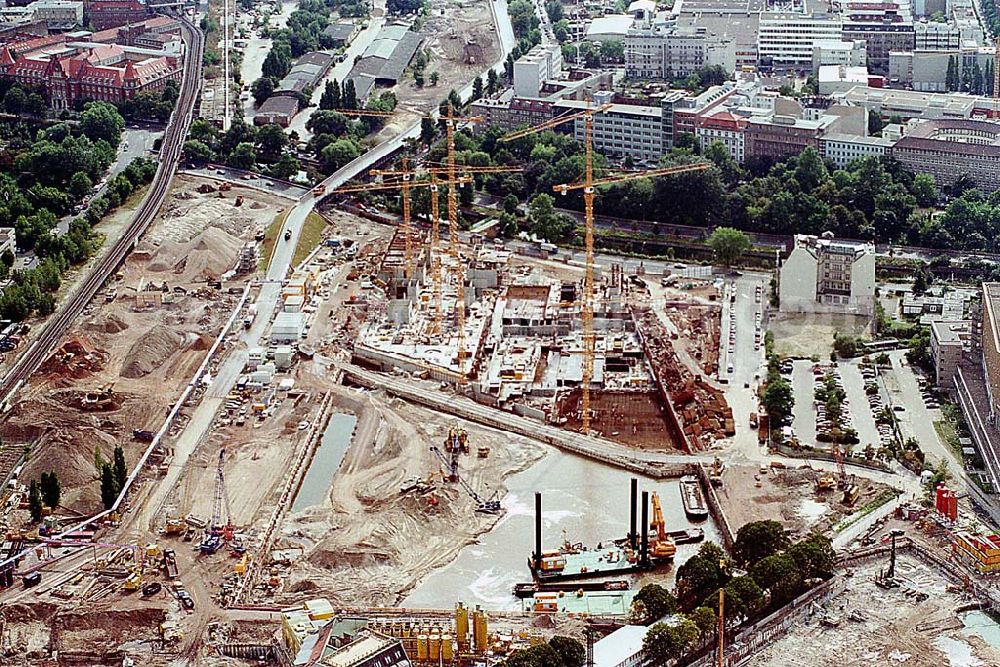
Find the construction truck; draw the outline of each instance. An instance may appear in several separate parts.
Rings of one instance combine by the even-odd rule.
[[[164,532],[165,535],[183,535],[187,528],[187,525],[183,518],[168,516],[165,523]]]
[[[178,575],[178,569],[176,561],[175,552],[171,549],[165,549],[163,561],[166,575],[169,579],[175,579]]]

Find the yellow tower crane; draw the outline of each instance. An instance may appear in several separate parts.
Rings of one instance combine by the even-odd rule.
[[[553,190],[564,195],[572,190],[583,189],[585,216],[585,242],[586,264],[582,318],[584,355],[581,382],[581,410],[582,432],[589,433],[591,424],[590,393],[596,347],[596,337],[593,326],[594,304],[594,224],[593,203],[597,187],[638,179],[698,171],[709,168],[708,162],[635,172],[626,172],[595,180],[593,173],[593,117],[611,108],[612,104],[605,104],[559,117],[533,127],[513,132],[502,137],[500,141],[509,141],[547,130],[583,118],[584,124],[585,171],[583,181],[578,183],[555,185]]]
[[[1000,121],[1000,36],[997,36],[995,40],[994,67],[993,97],[994,99],[994,115],[993,120]]]
[[[366,109],[348,109],[339,108],[329,110],[348,116],[380,117],[385,118],[393,116],[395,112],[388,112]]]
[[[402,217],[401,230],[404,236],[405,249],[404,254],[404,277],[409,280],[413,271],[413,250],[412,245],[410,185],[414,172],[409,170],[409,157],[402,157],[402,170],[384,170],[374,169],[369,172],[380,180],[386,176],[397,176],[402,198]]]

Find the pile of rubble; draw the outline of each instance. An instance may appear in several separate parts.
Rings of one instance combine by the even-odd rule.
[[[82,379],[101,370],[108,356],[103,352],[95,349],[89,349],[86,343],[80,338],[72,337],[64,343],[45,361],[40,369],[42,373],[52,376],[62,378]]]
[[[686,448],[692,451],[711,446],[714,440],[730,436],[735,433],[735,426],[731,409],[721,391],[707,383],[702,376],[693,374],[678,358],[669,334],[654,314],[647,311],[637,315],[637,329],[647,358],[651,364],[656,383],[684,435]]]
[[[678,329],[680,339],[689,353],[706,375],[715,375],[718,371],[721,328],[721,305],[700,305],[685,301],[672,301],[665,304],[667,316]]]

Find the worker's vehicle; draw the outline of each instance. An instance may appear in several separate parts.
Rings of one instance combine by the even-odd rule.
[[[178,570],[176,562],[175,552],[171,549],[164,549],[164,568],[168,578],[173,579],[178,576]]]
[[[35,586],[41,582],[41,573],[37,572],[32,572],[22,577],[23,588],[30,588]]]
[[[292,233],[291,229],[286,229],[284,233],[284,238],[286,241],[291,239]]]
[[[755,412],[751,412],[749,418],[749,424],[752,429],[758,428],[758,414]]]
[[[320,184],[315,187],[312,192],[314,196],[319,197],[324,196],[326,189],[325,185]]]
[[[162,589],[162,585],[158,582],[151,582],[142,587],[141,593],[142,597],[150,597],[159,593]]]
[[[195,605],[193,598],[184,590],[178,590],[177,593],[177,597],[179,601],[184,608],[188,610],[194,609]]]

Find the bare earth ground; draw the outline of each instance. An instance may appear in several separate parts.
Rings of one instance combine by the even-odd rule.
[[[797,357],[808,357],[817,356],[824,360],[829,359],[835,332],[853,335],[862,335],[867,334],[870,320],[866,318],[846,315],[820,314],[802,314],[774,313],[767,328],[774,333],[776,352],[781,355]]]
[[[770,470],[761,476],[758,466],[727,466],[723,474],[723,485],[717,491],[720,502],[733,530],[737,530],[746,523],[768,519],[781,521],[794,539],[812,532],[828,530],[845,516],[869,503],[886,487],[862,478],[854,478],[861,490],[857,501],[849,508],[840,503],[841,493],[834,491],[817,494],[814,490],[814,472],[807,469]],[[759,476],[762,486],[757,489],[755,479]]]
[[[504,494],[503,479],[530,466],[543,455],[540,445],[390,399],[381,394],[336,387],[336,409],[356,414],[359,419],[352,443],[334,480],[328,503],[290,516],[283,528],[282,546],[304,546],[306,559],[292,569],[279,601],[301,600],[303,591],[328,597],[337,604],[396,605],[421,578],[452,560],[463,547],[493,526],[500,517],[475,513],[475,502],[456,485],[441,481],[441,462],[428,450],[432,444],[442,447],[449,428],[455,425],[468,431],[471,453],[460,457],[461,476],[481,495]],[[431,480],[436,490],[429,494],[399,493],[404,480],[416,477]],[[491,448],[485,460],[477,457],[478,447]]]
[[[132,439],[132,429],[158,430],[167,409],[195,372],[221,323],[228,317],[237,297],[205,289],[205,279],[215,278],[233,267],[244,238],[252,238],[256,228],[273,217],[274,206],[269,197],[240,189],[247,202],[238,209],[232,205],[237,188],[225,198],[196,192],[197,178],[177,178],[161,219],[129,259],[115,284],[118,298],[107,304],[100,295],[89,307],[68,338],[79,343],[95,362],[81,370],[78,359],[49,359],[21,395],[21,399],[0,423],[0,437],[9,442],[34,442],[35,452],[25,470],[26,478],[35,478],[42,470],[59,469],[64,505],[85,513],[99,511],[99,483],[93,461],[98,447],[108,460],[116,444],[121,444],[130,463],[146,445]],[[171,293],[156,293],[174,301],[146,311],[136,312],[136,290],[166,283]],[[82,404],[87,392],[104,392],[109,401],[101,406]]]

